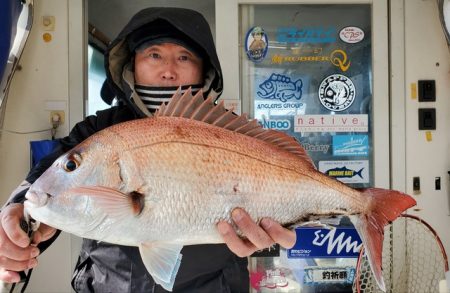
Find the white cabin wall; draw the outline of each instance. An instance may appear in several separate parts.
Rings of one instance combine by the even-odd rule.
[[[84,91],[83,70],[83,21],[83,0],[35,0],[33,26],[20,61],[21,69],[16,72],[12,81],[9,93],[3,129],[12,131],[25,132],[31,132],[51,128],[49,104],[55,101],[64,104],[65,121],[57,131],[56,137],[62,137],[67,135],[74,122],[82,120],[83,114],[83,96]],[[70,282],[75,260],[79,250],[79,239],[63,233],[52,246],[38,258],[39,265],[34,270],[27,292],[71,292]],[[30,134],[15,134],[3,131],[0,141],[0,195],[2,204],[8,199],[11,192],[25,177],[30,168],[30,152],[29,141],[36,140],[51,139],[50,131],[41,132]],[[42,22],[42,16],[55,16],[55,31],[45,31]],[[45,42],[42,35],[46,32],[50,33],[53,39],[49,42]]]
[[[392,89],[391,100],[392,126],[391,130],[392,138],[391,156],[392,160],[392,188],[405,191],[413,196],[419,204],[409,212],[422,218],[435,228],[449,254],[450,250],[450,214],[449,207],[450,189],[449,185],[450,175],[446,172],[450,171],[450,54],[439,19],[437,1],[433,0],[392,0],[391,5],[391,19],[392,23],[391,38]],[[436,108],[437,123],[436,130],[431,132],[431,140],[427,140],[425,130],[418,130],[418,108]],[[414,96],[411,85],[415,84],[418,88],[418,80],[436,80],[436,102],[420,102]],[[421,189],[420,193],[413,191],[413,177],[420,177]],[[441,177],[441,190],[435,190],[435,177]]]

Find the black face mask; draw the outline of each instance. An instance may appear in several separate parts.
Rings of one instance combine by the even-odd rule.
[[[177,86],[170,86],[166,87],[158,86],[148,86],[136,84],[135,86],[135,90],[144,104],[146,106],[150,113],[154,113],[163,103],[169,102],[172,97],[175,93],[179,87]],[[194,95],[202,88],[202,84],[196,84],[194,85],[187,85],[181,86],[181,92],[183,95],[190,87],[192,90],[192,94]]]

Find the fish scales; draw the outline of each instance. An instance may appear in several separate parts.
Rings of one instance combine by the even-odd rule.
[[[141,120],[136,122],[147,124],[118,130],[110,129],[127,144],[122,152],[130,152],[136,166],[151,166],[142,170],[132,169],[136,172],[126,177],[137,178],[147,178],[149,209],[148,223],[155,223],[165,231],[167,237],[191,232],[217,235],[217,242],[221,241],[216,232],[215,223],[224,219],[230,221],[230,211],[235,207],[243,207],[257,220],[269,215],[282,223],[292,223],[311,212],[321,214],[336,212],[334,208],[339,205],[356,212],[362,209],[356,206],[357,202],[350,200],[346,203],[335,203],[332,199],[339,198],[334,190],[325,185],[322,193],[317,193],[317,182],[321,177],[303,176],[301,164],[296,156],[287,156],[266,143],[252,140],[248,137],[230,131],[218,131],[208,124],[192,122],[190,126],[182,119],[160,117],[153,120]],[[136,135],[131,129],[148,129],[150,135]],[[176,190],[171,190],[170,182],[177,182]],[[152,196],[160,199],[156,204],[151,201]],[[153,213],[157,208],[160,212]],[[159,239],[165,235],[158,235]],[[247,147],[250,142],[251,148]]]

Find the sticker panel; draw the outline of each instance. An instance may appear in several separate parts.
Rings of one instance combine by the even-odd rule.
[[[276,41],[282,43],[332,43],[336,42],[337,31],[335,27],[330,26],[328,27],[304,27],[300,28],[294,27],[280,27],[277,31],[276,37]]]
[[[294,123],[294,131],[297,132],[368,132],[368,114],[342,115],[316,115],[299,115],[295,116]]]
[[[368,135],[334,135],[333,138],[333,156],[369,156],[369,146]]]
[[[307,227],[296,228],[297,239],[301,239],[296,242],[293,248],[288,250],[288,258],[340,258],[357,257],[362,246],[362,242],[355,228],[335,228],[331,229],[327,228]]]
[[[354,84],[351,79],[346,76],[339,74],[334,74],[325,78],[320,84],[318,93],[320,102],[327,110],[339,112],[348,109],[353,103],[355,99],[356,93],[356,89]]]
[[[313,284],[336,283],[341,283],[352,284],[354,280],[356,271],[354,267],[346,267],[333,266],[329,267],[309,267],[305,268],[304,284]]]
[[[361,42],[364,38],[364,32],[361,28],[352,26],[350,26],[342,29],[339,34],[341,40],[347,43],[353,44]]]
[[[245,50],[248,57],[251,61],[257,62],[261,62],[265,57],[267,53],[268,49],[268,38],[263,28],[259,26],[255,26],[248,31],[246,36],[245,43]]]
[[[368,183],[370,178],[369,177],[369,160],[362,160],[360,161],[319,161],[319,171],[320,171],[328,176],[335,178],[340,181],[346,183]]]

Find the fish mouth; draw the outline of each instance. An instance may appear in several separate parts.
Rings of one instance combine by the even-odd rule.
[[[36,208],[41,207],[46,205],[48,201],[48,199],[52,197],[52,195],[48,193],[40,191],[33,190],[29,190],[26,194],[25,197],[27,200],[25,203],[30,207]]]

